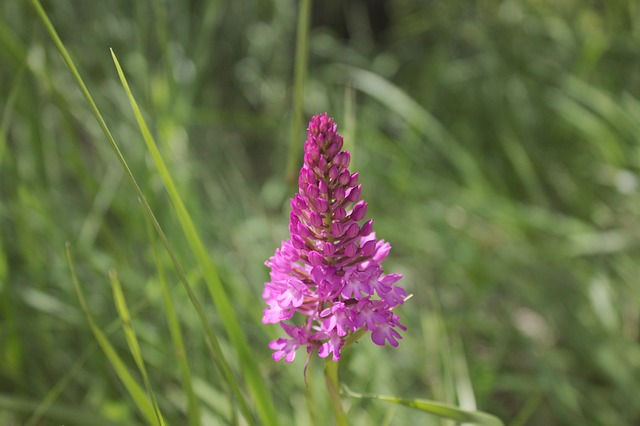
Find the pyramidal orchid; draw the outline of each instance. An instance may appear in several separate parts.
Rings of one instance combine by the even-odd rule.
[[[393,309],[404,302],[406,294],[396,283],[402,276],[395,273],[384,275],[381,263],[388,255],[391,247],[389,243],[378,239],[372,230],[373,220],[364,221],[368,204],[361,198],[361,186],[358,182],[358,173],[349,172],[350,153],[342,150],[344,140],[337,132],[337,125],[327,114],[313,116],[308,128],[308,137],[304,146],[304,163],[299,175],[299,192],[291,199],[290,236],[265,264],[270,268],[270,281],[266,281],[263,296],[269,308],[264,310],[263,323],[279,323],[287,336],[270,342],[274,360],[293,362],[297,349],[304,348],[310,354],[316,351],[321,358],[330,356],[337,362],[347,338],[360,330],[370,331],[374,344],[397,346],[401,336],[398,330],[406,330]]]

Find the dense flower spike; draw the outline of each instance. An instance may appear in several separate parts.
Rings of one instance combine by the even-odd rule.
[[[317,351],[319,356],[324,358],[331,355],[333,360],[338,360],[346,338],[362,327],[371,332],[372,341],[381,346],[387,343],[398,347],[399,329],[406,330],[392,310],[405,301],[405,290],[394,284],[401,278],[400,274],[383,275],[381,263],[388,255],[391,245],[383,240],[377,240],[372,228],[373,219],[360,224],[366,215],[367,203],[361,199],[361,186],[358,182],[358,174],[349,172],[350,153],[342,150],[343,139],[337,132],[337,125],[325,113],[313,117],[308,128],[308,137],[304,146],[304,163],[299,176],[299,193],[291,200],[290,237],[265,264],[271,269],[269,282],[265,283],[263,295],[268,307],[264,312],[263,323],[279,323],[288,336],[272,341],[269,346],[274,350],[273,358],[277,361],[283,358],[288,362],[292,362],[299,347],[306,347],[307,352]],[[287,322],[298,322],[294,326]]]

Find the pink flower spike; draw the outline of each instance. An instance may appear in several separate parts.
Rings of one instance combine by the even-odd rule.
[[[267,306],[263,313],[262,323],[279,323],[286,335],[269,343],[274,361],[293,362],[296,352],[300,347],[323,358],[330,356],[337,362],[346,339],[361,328],[370,331],[374,344],[397,346],[400,339],[400,330],[405,330],[393,309],[404,302],[407,293],[396,283],[402,276],[398,274],[383,275],[381,263],[388,255],[392,246],[383,240],[377,240],[372,218],[360,226],[358,222],[365,218],[368,204],[361,199],[362,185],[358,183],[358,173],[349,171],[350,154],[343,150],[343,138],[338,134],[336,123],[325,113],[313,117],[309,123],[307,140],[304,144],[304,162],[298,178],[299,190],[290,201],[291,209],[289,228],[290,236],[265,264],[270,269],[269,280],[264,284],[263,297]]]

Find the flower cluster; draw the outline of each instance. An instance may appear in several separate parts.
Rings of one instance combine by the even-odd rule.
[[[332,359],[337,361],[346,338],[361,328],[371,331],[372,341],[381,347],[387,342],[395,347],[401,337],[397,329],[406,330],[392,309],[403,302],[406,296],[404,290],[395,284],[401,277],[400,273],[383,275],[381,263],[388,255],[391,245],[383,240],[377,240],[372,228],[373,219],[360,224],[366,215],[367,203],[361,200],[361,186],[358,182],[358,174],[349,172],[350,153],[342,150],[343,139],[337,132],[337,125],[325,113],[313,117],[308,128],[308,137],[304,147],[304,164],[299,175],[299,193],[291,200],[290,237],[265,264],[271,269],[269,282],[265,283],[263,296],[268,307],[264,312],[263,323],[279,323],[288,336],[271,342],[269,346],[274,350],[273,359],[278,361],[284,357],[287,362],[292,362],[299,347],[305,347],[310,354],[316,348],[319,356],[324,358],[332,354]]]

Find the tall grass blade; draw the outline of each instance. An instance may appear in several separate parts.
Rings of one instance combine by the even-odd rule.
[[[0,122],[0,166],[2,165],[7,145],[7,136],[9,129],[9,125],[11,122],[12,113],[20,90],[26,67],[26,60],[20,68],[20,70],[13,83],[2,112],[2,118]]]
[[[458,335],[453,338],[451,351],[453,356],[453,365],[455,385],[458,403],[462,409],[473,411],[477,409],[476,400],[468,369],[467,363],[464,352],[462,342]]]
[[[94,411],[87,408],[83,408],[76,405],[69,405],[55,404],[48,408],[47,413],[47,419],[56,419],[56,423],[42,422],[37,424],[85,425],[98,426],[117,426],[122,425],[122,422],[118,422],[107,419],[99,415]],[[32,411],[39,405],[39,401],[34,401],[12,395],[0,394],[0,413],[13,412],[17,413],[22,412],[27,413]],[[138,426],[139,423],[129,419],[126,426]]]
[[[66,257],[72,280],[79,302],[92,332],[99,345],[126,389],[129,393],[135,404],[147,422],[151,425],[157,424],[157,417],[153,405],[149,401],[144,391],[133,377],[105,335],[95,322],[91,314],[76,274],[69,243],[66,244]]]
[[[503,422],[498,418],[485,412],[464,410],[452,405],[424,399],[404,399],[391,396],[371,395],[363,394],[352,391],[343,385],[343,388],[349,396],[360,399],[379,400],[410,407],[441,417],[456,420],[454,421],[465,423],[471,423],[483,426],[504,426]]]
[[[134,329],[131,322],[131,317],[127,306],[125,297],[116,271],[113,269],[109,271],[109,277],[113,292],[114,300],[121,322],[125,337],[131,353],[142,376],[144,384],[151,401],[156,417],[158,425],[163,426],[166,424],[162,415],[155,396],[152,389],[138,340]]]
[[[591,109],[560,90],[553,90],[548,95],[548,100],[551,107],[557,111],[558,115],[571,124],[579,131],[583,134],[585,142],[590,143],[593,150],[600,153],[607,163],[619,166],[624,164],[625,160],[625,155],[619,144],[617,134],[606,121],[599,115]]]
[[[289,184],[294,184],[296,181],[296,173],[300,165],[300,154],[302,145],[300,139],[302,128],[304,108],[304,84],[306,79],[309,35],[309,27],[311,12],[311,0],[301,0],[298,4],[298,10],[296,44],[294,79],[293,104],[291,134],[291,142],[286,177]]]
[[[74,379],[76,379],[88,359],[94,357],[97,346],[97,341],[90,341],[87,345],[82,353],[74,363],[56,383],[33,411],[30,417],[25,421],[24,426],[33,426],[41,424],[41,419],[49,416],[49,409],[55,410],[57,406],[54,402]],[[104,335],[109,336],[121,328],[119,319],[113,321],[104,328]],[[134,314],[140,310],[140,305],[133,309]]]
[[[358,158],[356,153],[355,155],[356,143],[355,137],[357,124],[355,108],[356,100],[356,93],[354,88],[349,81],[345,86],[344,101],[344,124],[342,127],[342,132],[344,140],[344,150],[350,151],[352,160],[350,164],[355,165],[354,159]]]
[[[201,423],[199,402],[194,391],[192,381],[191,371],[186,354],[186,349],[184,343],[183,335],[166,278],[164,268],[151,226],[147,221],[149,238],[151,242],[153,257],[155,262],[161,289],[163,297],[164,307],[177,360],[180,370],[182,386],[187,398],[189,424],[192,426],[199,426]]]
[[[212,354],[221,354],[220,346],[210,328],[203,310],[188,282],[185,274],[163,231],[141,189],[131,171],[93,99],[70,56],[59,37],[56,31],[38,0],[32,0],[32,4],[64,61],[79,89],[89,104],[90,109],[110,144],[127,177],[134,188],[143,207],[144,212],[153,225],[169,256],[175,269],[191,300],[206,331],[207,345]],[[230,369],[227,368],[227,372],[223,373],[228,380],[236,395],[241,395],[235,379],[230,374]],[[241,408],[252,425],[248,408],[242,397],[240,400]],[[213,356],[213,362],[219,370],[225,371],[219,356]]]
[[[276,416],[270,394],[260,373],[244,333],[237,319],[235,312],[220,278],[215,265],[209,256],[190,215],[187,210],[171,175],[162,157],[154,139],[131,92],[125,76],[115,55],[112,50],[112,56],[123,86],[126,92],[132,107],[142,134],[174,207],[180,224],[191,249],[195,256],[204,276],[205,281],[223,324],[232,343],[237,352],[244,376],[255,401],[259,415],[265,424],[275,424]],[[249,413],[245,399],[240,392],[226,360],[220,350],[219,356],[224,369],[224,374],[230,382],[245,414]]]
[[[379,75],[369,71],[350,66],[345,66],[349,81],[359,90],[376,99],[392,111],[399,115],[410,126],[427,138],[447,159],[457,171],[460,177],[470,186],[481,188],[485,182],[484,175],[476,160],[446,128],[431,114],[400,88]]]
[[[42,423],[42,418],[49,413],[49,411],[54,405],[55,400],[59,397],[62,392],[76,375],[80,370],[89,354],[95,350],[95,345],[92,341],[92,345],[88,349],[84,351],[82,355],[71,368],[66,371],[64,375],[49,391],[45,397],[35,408],[29,418],[25,421],[24,426],[36,426]]]

